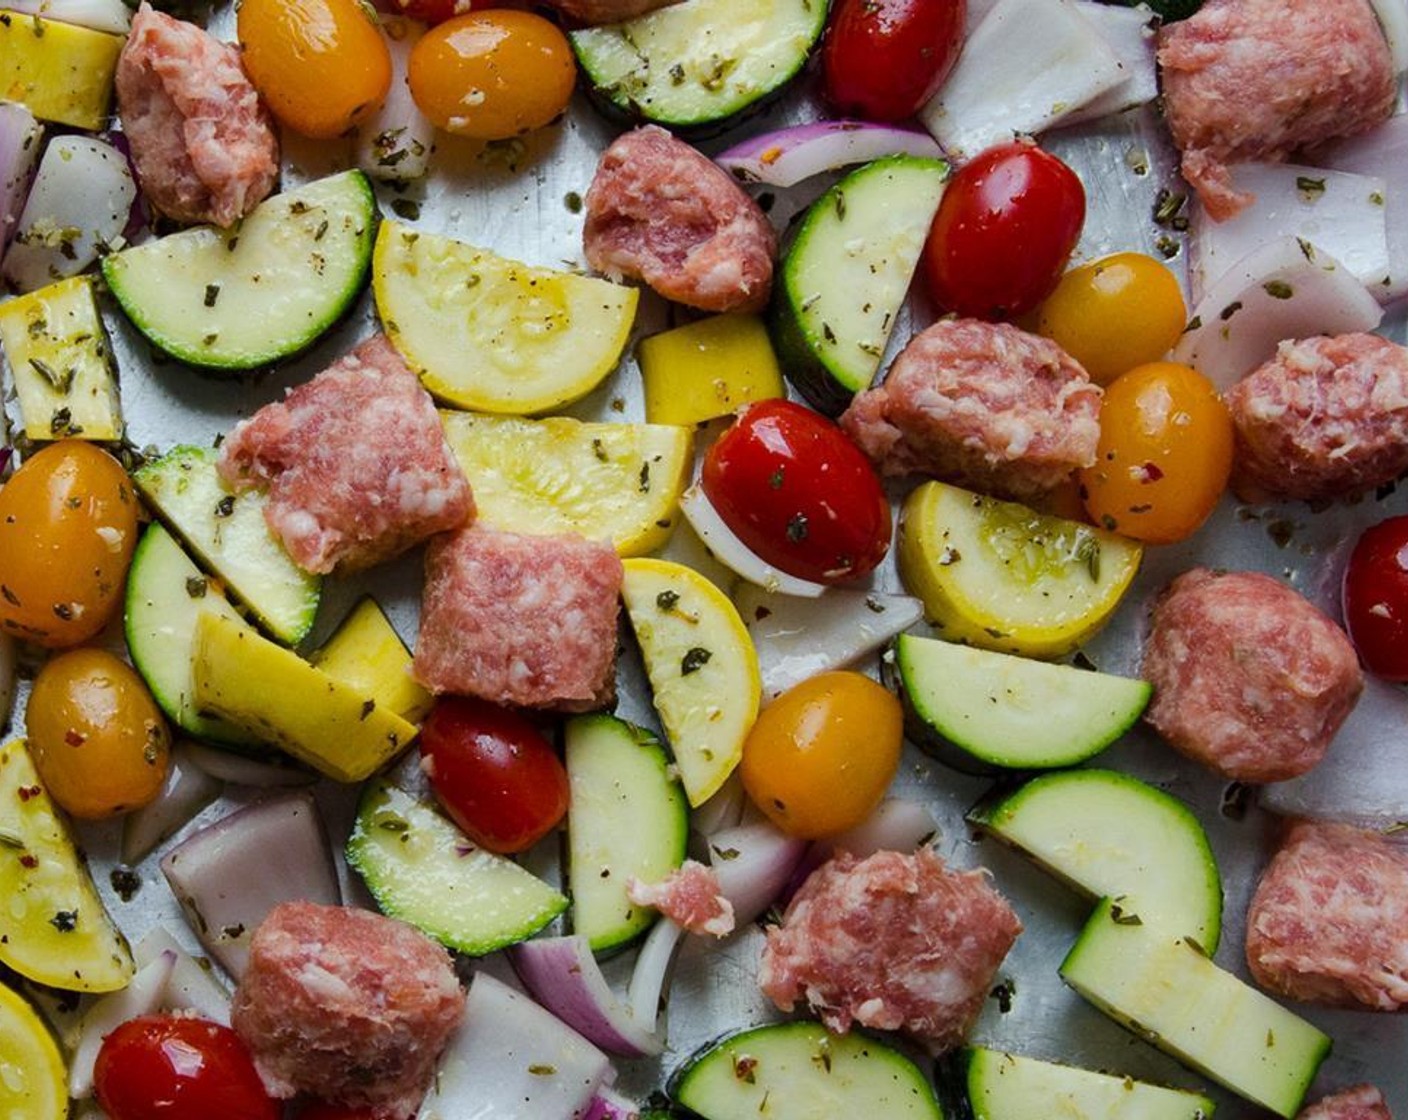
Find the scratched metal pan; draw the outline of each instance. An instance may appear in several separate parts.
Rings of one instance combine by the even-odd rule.
[[[971,1037],[978,1043],[1203,1090],[1207,1082],[1114,1025],[1063,986],[1056,972],[1089,908],[1019,857],[971,836],[962,815],[989,788],[986,781],[949,771],[909,746],[896,787],[931,804],[943,830],[938,849],[956,866],[987,866],[1027,927],[1001,970],[1013,991],[1009,1007],[990,1000]],[[383,211],[530,263],[584,267],[579,199],[590,183],[597,156],[617,131],[578,98],[563,121],[519,143],[483,146],[442,137],[428,182],[405,194],[382,190]],[[1403,492],[1312,515],[1302,506],[1246,512],[1226,499],[1208,527],[1186,544],[1149,551],[1143,571],[1111,626],[1086,651],[1101,668],[1135,673],[1141,624],[1151,595],[1172,575],[1196,563],[1269,571],[1323,602],[1357,528],[1408,508]],[[375,328],[369,293],[350,316],[307,354],[281,368],[246,377],[212,376],[157,358],[111,305],[104,310],[120,369],[129,437],[139,447],[211,442],[240,419],[305,380]],[[1172,153],[1153,115],[1136,113],[1046,137],[1045,143],[1079,170],[1090,208],[1078,255],[1085,259],[1124,248],[1153,252],[1166,233],[1151,218],[1160,189],[1180,190]],[[718,945],[691,938],[677,960],[668,1007],[669,1050],[658,1061],[619,1061],[621,1088],[643,1096],[658,1087],[685,1056],[718,1035],[778,1017],[754,983],[762,933],[753,927]],[[1254,807],[1242,814],[1223,811],[1225,783],[1185,762],[1143,731],[1133,732],[1101,757],[1100,764],[1128,770],[1191,802],[1207,828],[1224,876],[1227,920],[1217,963],[1246,977],[1242,950],[1245,914],[1256,876],[1269,854],[1274,820]],[[1408,1018],[1297,1008],[1336,1039],[1318,1087],[1334,1088],[1365,1080],[1377,1083],[1400,1110],[1408,1109]],[[193,949],[197,946],[156,866],[164,847],[136,869],[141,888],[129,900],[117,896],[108,880],[117,860],[119,828],[108,823],[79,829],[104,900],[130,938],[162,924]],[[370,574],[328,581],[313,640],[321,640],[362,593],[374,592],[408,641],[416,631],[420,562],[414,554]],[[632,345],[618,371],[571,412],[589,419],[643,420],[643,400]],[[769,112],[708,146],[710,152],[755,131],[818,117],[809,76]],[[285,149],[285,184],[298,183],[349,163],[344,146],[290,141]],[[656,723],[638,662],[628,653],[622,663],[619,714],[650,726]],[[317,790],[335,848],[348,834],[354,790],[324,782]],[[770,214],[780,227],[827,184],[815,182],[772,193]],[[680,312],[646,292],[632,341],[678,322]],[[918,296],[898,325],[892,350],[933,315]],[[670,543],[669,554],[706,566],[710,563],[685,526]],[[1221,1117],[1253,1117],[1257,1110],[1216,1090]],[[892,564],[874,575],[875,588],[901,590]],[[198,825],[230,811],[235,799],[227,796],[200,815]],[[232,38],[232,18],[224,11],[215,18],[216,33]],[[342,869],[350,901],[367,898]],[[1386,330],[1401,341],[1405,324],[1400,313]],[[507,976],[503,961],[492,957],[481,965]],[[1188,251],[1184,245],[1170,263],[1181,270]],[[609,963],[619,982],[630,962]],[[14,711],[23,711],[24,684]]]

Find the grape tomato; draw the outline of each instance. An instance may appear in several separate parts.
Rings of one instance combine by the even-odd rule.
[[[170,762],[170,730],[140,675],[119,658],[103,649],[81,648],[58,655],[42,666],[33,684],[26,709],[26,734],[36,768],[54,801],[74,817],[98,820],[148,804],[160,794]]]
[[[283,1107],[268,1096],[243,1042],[230,1028],[205,1020],[184,1016],[154,1015],[127,1020],[105,1037],[98,1055],[94,1074],[97,1100],[111,1120],[279,1120]]]
[[[706,495],[728,527],[768,564],[793,576],[822,583],[840,583],[872,571],[887,554],[891,537],[891,509],[873,465],[836,424],[801,405],[784,399],[753,403],[739,412],[735,424],[716,441],[705,457],[701,480]]]
[[[0,627],[17,638],[51,648],[67,648],[97,636],[118,612],[137,536],[138,502],[127,472],[112,456],[85,441],[66,440],[50,445],[28,459],[0,490],[0,557],[5,562],[0,579]]]
[[[566,771],[555,750],[534,724],[519,714],[484,701],[461,697],[443,697],[435,703],[419,735],[422,765],[442,806],[455,822],[474,842],[491,851],[506,853],[526,850],[558,825],[567,811],[569,792]]]
[[[526,11],[506,10],[472,13],[443,22],[426,33],[413,48],[408,66],[408,80],[415,103],[435,127],[478,140],[502,140],[545,126],[565,110],[576,81],[576,64],[566,36],[553,23]]]
[[[1350,557],[1343,581],[1342,602],[1345,625],[1362,663],[1369,671],[1387,680],[1398,682],[1408,681],[1408,516],[1395,516],[1367,528],[1359,538]]]
[[[1187,323],[1187,310],[1177,278],[1164,264],[1139,252],[1118,253],[1069,270],[1037,311],[1036,332],[1055,341],[1082,365],[1097,384],[1107,385],[1127,370],[1162,359],[1177,342]]]
[[[1138,367],[1115,380],[1106,390],[1100,413],[1100,434],[1095,465],[1079,473],[1085,507],[1096,525],[1148,543],[1170,543],[1190,537],[1212,512],[1226,486],[1232,465],[1234,433],[1229,411],[1210,382],[1195,370],[1175,363],[1159,362]]]
[[[1085,192],[1080,180],[1067,165],[1027,140],[988,148],[958,170],[948,184],[923,249],[922,266],[932,298],[941,309],[967,317],[995,320],[1013,319],[1035,308],[1055,289],[1080,236],[1085,216]]]
[[[739,771],[746,792],[760,810],[782,830],[799,838],[818,839],[858,826],[877,808],[898,768],[902,746],[903,716],[899,699],[874,680],[856,672],[836,671],[817,675],[788,690],[763,711],[745,741]]]
[[[241,0],[237,10],[237,32],[245,70],[275,117],[293,131],[312,138],[331,139],[346,132],[376,110],[388,94],[392,75],[390,52],[383,35],[371,13],[357,0]]]
[[[956,62],[964,37],[967,0],[840,0],[832,12],[821,55],[826,98],[840,114],[873,121],[894,122],[909,118],[936,93]]]

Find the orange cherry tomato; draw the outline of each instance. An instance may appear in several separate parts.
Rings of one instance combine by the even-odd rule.
[[[1187,311],[1177,279],[1165,265],[1144,254],[1124,251],[1069,270],[1037,311],[1035,330],[1059,344],[1083,366],[1097,384],[1105,385],[1137,366],[1160,360],[1176,343],[1186,324]]]
[[[1234,433],[1230,414],[1212,384],[1194,369],[1173,363],[1159,362],[1138,367],[1116,379],[1106,390],[1100,414],[1101,431],[1095,465],[1080,472],[1082,497],[1094,522],[1129,537],[1151,543],[1170,543],[1190,537],[1209,516],[1226,486],[1232,465]]]
[[[170,732],[141,676],[119,658],[103,649],[83,648],[62,653],[45,664],[36,677],[26,709],[26,733],[36,769],[55,802],[76,818],[99,819],[135,809],[155,800],[162,788],[170,762]]]
[[[879,804],[899,766],[904,718],[899,700],[881,685],[856,672],[837,671],[820,674],[787,691],[762,712],[744,743],[740,772],[744,787],[753,801],[779,828],[794,836],[811,839],[834,835],[862,823]]]
[[[417,107],[440,129],[479,140],[504,139],[545,126],[565,110],[575,82],[575,62],[567,38],[555,25],[531,13],[514,10],[473,12],[442,23],[428,31],[413,48],[408,65],[408,81]]]
[[[377,109],[389,90],[393,71],[388,46],[370,8],[355,0],[242,0],[238,7],[237,32],[247,73],[277,119],[288,128],[307,137],[326,139],[341,135]]]
[[[81,643],[99,634],[118,611],[137,535],[138,501],[126,471],[112,456],[85,441],[63,440],[33,455],[0,490],[0,627],[17,638],[51,648],[64,648]]]

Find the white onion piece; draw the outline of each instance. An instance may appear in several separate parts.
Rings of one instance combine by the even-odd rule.
[[[1220,222],[1212,220],[1201,206],[1194,208],[1190,243],[1193,253],[1190,278],[1194,303],[1230,267],[1267,242],[1287,235],[1298,237],[1330,255],[1373,293],[1386,292],[1391,273],[1386,227],[1386,184],[1382,178],[1291,164],[1242,163],[1228,168],[1234,188],[1255,195],[1255,201],[1234,217]]]
[[[747,800],[740,776],[736,768],[715,793],[701,805],[690,812],[690,826],[692,831],[706,838],[721,830],[733,827],[739,824],[742,818]]]
[[[16,675],[17,655],[15,641],[7,634],[0,633],[0,727],[4,726],[8,719],[13,698]]]
[[[1097,119],[1141,106],[1153,100],[1158,94],[1156,43],[1152,10],[1142,6],[1131,8],[1089,0],[1073,0],[1079,11],[1096,29],[1117,58],[1123,74],[1122,80],[1113,87],[1063,116],[1057,123],[1061,127]]]
[[[124,1022],[140,1016],[153,1014],[161,1008],[166,986],[176,964],[176,954],[164,951],[137,971],[124,989],[105,995],[94,1003],[84,1015],[79,1026],[79,1040],[73,1054],[69,1069],[69,1095],[76,1099],[85,1098],[93,1092],[95,1063],[105,1037]]]
[[[1254,251],[1222,276],[1197,306],[1189,326],[1172,352],[1173,360],[1193,367],[1210,379],[1219,390],[1225,390],[1274,355],[1278,343],[1287,339],[1374,330],[1383,318],[1383,311],[1369,291],[1327,254],[1293,237],[1282,237]]]
[[[137,189],[126,157],[111,145],[89,137],[69,135],[55,138],[47,145],[2,268],[4,277],[21,292],[36,290],[56,280],[78,274],[92,264],[102,248],[119,245]]]
[[[786,690],[816,674],[848,665],[877,650],[923,618],[923,602],[913,597],[831,588],[819,599],[803,600],[770,594],[756,587],[741,585],[733,590],[733,599],[754,643],[760,667],[764,705]]]
[[[641,1026],[612,991],[592,953],[586,937],[578,935],[536,938],[511,947],[507,954],[523,984],[539,1003],[598,1047],[610,1053],[633,1058],[660,1054],[664,1044],[652,1031]]]
[[[122,862],[129,866],[137,864],[159,845],[174,834],[220,795],[222,783],[195,764],[190,757],[190,743],[179,740],[172,748],[170,766],[160,794],[153,802],[128,814],[123,821],[121,852]]]
[[[671,919],[661,917],[647,936],[638,952],[629,984],[627,997],[633,1018],[642,1028],[657,1032],[659,1010],[668,981],[675,953],[683,939],[685,930]]]
[[[1408,4],[1403,0],[1369,0],[1372,6],[1388,43],[1396,72],[1401,73],[1408,69]]]
[[[124,35],[130,30],[132,10],[121,0],[4,0],[7,10],[30,16],[37,16],[102,32]]]
[[[999,0],[971,33],[943,89],[920,110],[918,116],[950,157],[964,162],[991,145],[1011,139],[1014,134],[1033,134],[1048,128],[1083,105],[1117,87],[1126,77],[1119,58],[1071,0]]]
[[[582,1120],[638,1120],[640,1113],[639,1105],[609,1088],[604,1087],[598,1090]]]
[[[463,1024],[451,1039],[441,1059],[434,1083],[418,1114],[420,1120],[578,1120],[612,1071],[607,1056],[531,999],[480,970],[470,985]]]
[[[827,589],[824,585],[801,579],[782,572],[768,564],[739,539],[723,520],[701,486],[692,486],[684,492],[679,501],[681,512],[704,544],[718,561],[744,579],[780,594],[812,598],[820,596]]]
[[[217,748],[198,743],[189,743],[188,754],[192,762],[213,778],[236,785],[258,788],[272,788],[309,785],[317,780],[316,774],[290,761],[263,761],[241,754],[234,750]]]
[[[1408,294],[1408,115],[1398,115],[1372,131],[1316,149],[1315,159],[1318,166],[1341,171],[1381,177],[1385,183],[1385,216],[1387,231],[1390,284],[1380,297],[1388,302]],[[1401,9],[1406,0],[1394,0]]]
[[[923,844],[930,842],[940,833],[939,825],[931,809],[922,803],[908,799],[895,798],[884,800],[864,822],[848,831],[814,843],[812,849],[823,854],[823,860],[836,851],[846,851],[859,858],[865,858],[880,851],[913,852]]]
[[[708,845],[710,863],[718,878],[721,893],[734,908],[736,929],[754,921],[780,896],[808,848],[807,842],[787,835],[770,822],[765,820],[720,831],[709,838]]]
[[[1370,828],[1384,828],[1408,821],[1408,693],[1366,674],[1364,693],[1332,742],[1324,760],[1309,773],[1294,780],[1263,786],[1259,799],[1262,806],[1276,813],[1289,816],[1337,820]]]
[[[342,900],[331,854],[317,808],[309,793],[285,794],[244,807],[188,837],[161,860],[161,868],[204,948],[236,979],[244,972],[252,933],[274,907],[285,901],[303,900],[337,906]]]
[[[228,1026],[230,1021],[230,995],[214,977],[209,962],[196,961],[165,928],[153,927],[133,948],[134,958],[141,967],[162,954],[174,954],[175,964],[165,988],[162,1007],[169,1010],[191,1011],[205,1019]]]
[[[392,61],[392,81],[381,107],[359,127],[356,148],[356,165],[375,180],[396,183],[418,180],[426,175],[434,142],[434,127],[421,112],[412,98],[407,76],[408,61],[411,50],[424,32],[425,26],[413,20],[395,16],[382,16],[380,20]]]
[[[42,147],[43,128],[26,105],[10,101],[0,101],[0,257],[16,228],[29,191],[31,178]]]
[[[929,135],[911,130],[859,121],[842,120],[811,123],[762,134],[732,147],[715,157],[715,161],[741,181],[763,183],[780,187],[790,187],[817,174],[895,154],[941,159],[943,152]]]

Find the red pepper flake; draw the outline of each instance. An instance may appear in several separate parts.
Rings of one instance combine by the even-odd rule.
[[[34,854],[26,853],[19,857],[19,861],[21,866],[26,869],[31,870],[37,867],[39,862],[38,858]]]
[[[86,741],[86,736],[80,732],[73,729],[67,729],[63,738],[66,744],[72,747],[81,747]]]
[[[1141,466],[1136,468],[1134,473],[1137,480],[1145,484],[1157,482],[1164,477],[1164,473],[1154,462],[1146,462]]]
[[[17,792],[20,800],[23,803],[27,802],[33,798],[39,796],[42,791],[42,787],[37,785],[26,787],[19,787]]]

